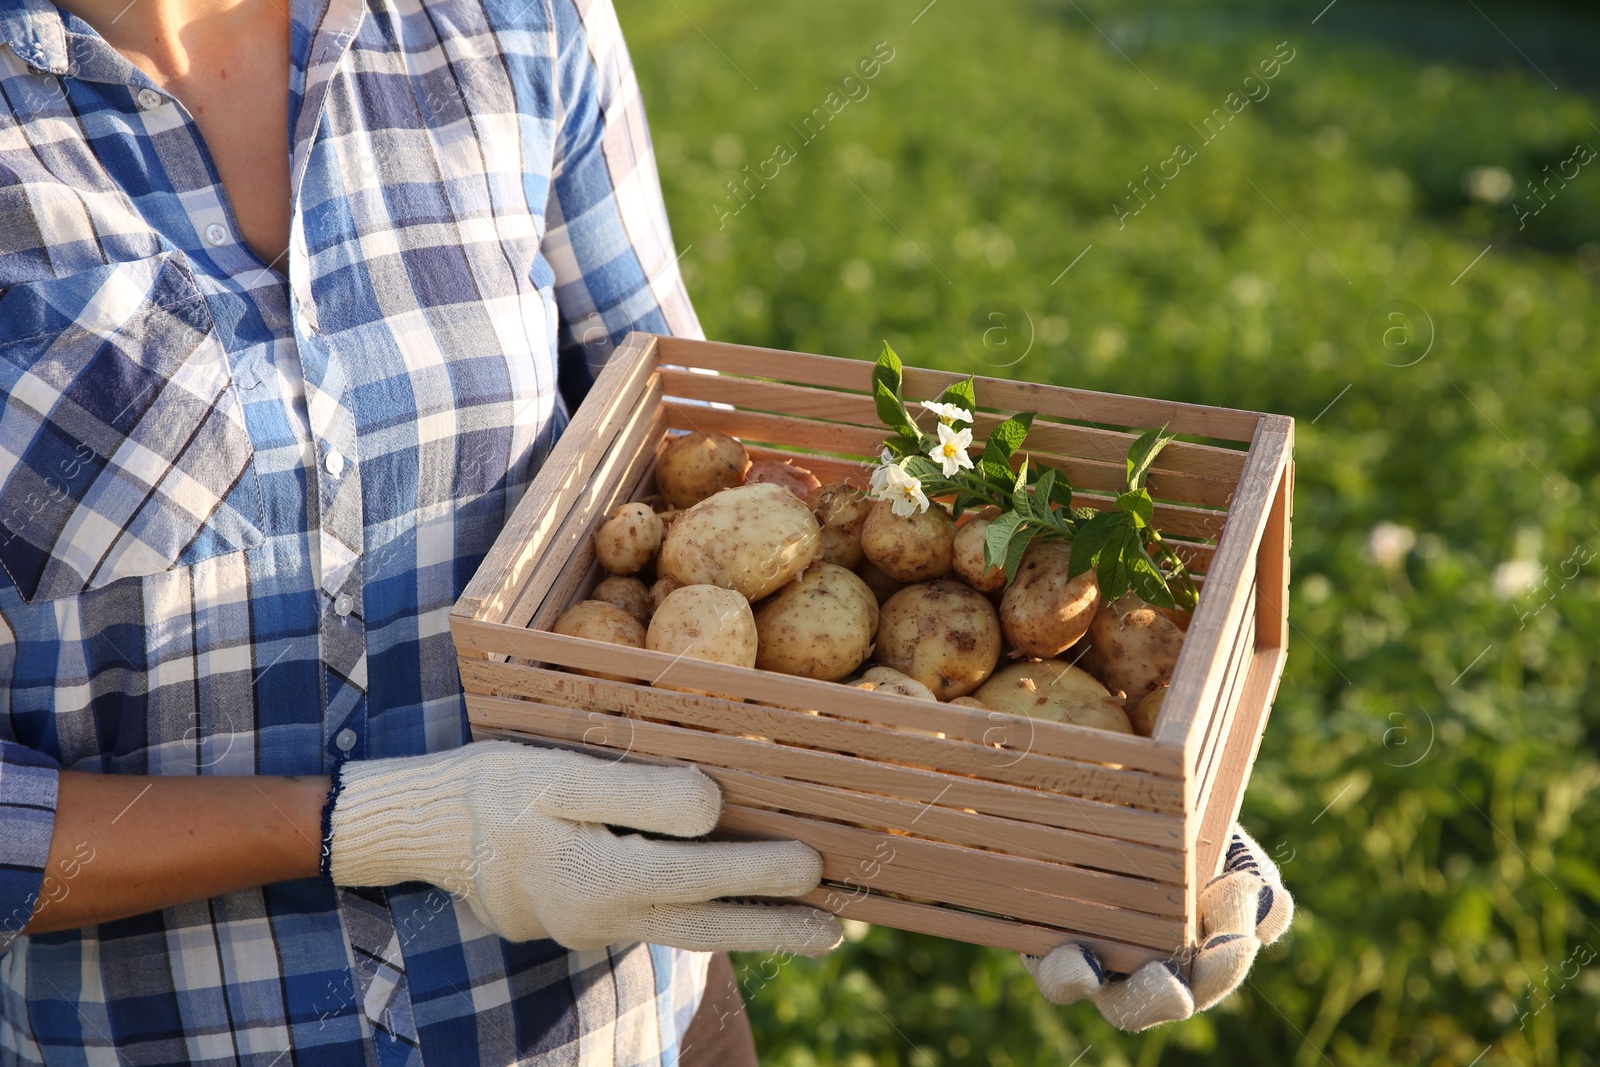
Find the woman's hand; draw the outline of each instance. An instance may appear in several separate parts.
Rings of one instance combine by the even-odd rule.
[[[330,818],[329,870],[336,885],[366,886],[418,880],[438,885],[465,903],[491,929],[509,941],[551,938],[569,948],[594,948],[621,942],[643,941],[696,950],[780,950],[816,956],[834,948],[842,937],[835,917],[810,907],[718,902],[723,897],[800,895],[819,884],[822,859],[801,842],[669,842],[611,830],[606,824],[677,837],[696,837],[712,831],[722,806],[718,786],[697,769],[605,761],[567,751],[503,742],[479,742],[442,754],[347,763],[341,770]]]
[[[1236,823],[1222,872],[1203,889],[1200,896],[1201,923],[1205,938],[1193,958],[1188,980],[1176,961],[1150,962],[1128,976],[1106,972],[1090,949],[1073,943],[1060,946],[1044,957],[1022,957],[1046,998],[1064,1004],[1091,998],[1108,1021],[1122,1030],[1137,1031],[1204,1011],[1228,995],[1244,981],[1260,948],[1274,942],[1287,931],[1293,919],[1293,902],[1276,867],[1251,837]]]

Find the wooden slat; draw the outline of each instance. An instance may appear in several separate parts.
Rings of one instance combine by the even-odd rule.
[[[1220,868],[1232,827],[1238,816],[1250,770],[1254,763],[1283,671],[1286,649],[1282,647],[1256,648],[1240,697],[1234,723],[1224,748],[1217,775],[1204,798],[1189,853],[1195,857],[1198,888],[1215,875]]]
[[[926,806],[942,806],[1101,836],[1120,844],[1151,845],[1171,853],[1183,849],[1183,820],[1180,816],[1163,815],[1025,788],[821,751],[789,749],[779,774],[785,779],[847,789],[871,788],[872,792]],[[768,742],[641,722],[603,713],[549,715],[538,712],[539,705],[502,701],[497,698],[468,692],[467,703],[475,737],[537,737],[546,741],[581,746],[591,752],[619,748],[634,756],[645,755],[632,744],[639,735],[647,738],[650,758],[689,761],[704,768],[721,767],[747,771],[769,759],[772,746]]]
[[[1201,749],[1194,774],[1186,777],[1187,804],[1192,809],[1197,809],[1210,788],[1222,750],[1230,734],[1238,708],[1238,699],[1253,659],[1255,644],[1255,596],[1253,592],[1229,650],[1225,664],[1226,677],[1218,692],[1217,702],[1209,717],[1206,740]]]
[[[1091,874],[1078,869],[877,832],[755,809],[725,806],[718,824],[719,833],[751,838],[799,840],[822,853],[824,878],[837,882],[851,877],[876,889],[994,912],[1026,921],[1073,928],[1089,927],[1115,938],[1155,947],[1180,946],[1183,922],[1169,913],[1184,908],[1182,891],[1119,876]],[[1142,910],[1141,906],[1171,909],[1165,915]]]
[[[776,382],[671,370],[662,371],[663,390],[669,398],[697,399],[761,412],[852,424],[869,428],[880,438],[886,435],[870,394],[819,389]],[[1027,437],[1024,448],[1065,458],[1091,460],[1122,466],[1137,434],[1037,419]],[[1244,468],[1245,451],[1173,440],[1161,450],[1153,470],[1236,484]],[[980,409],[974,412],[973,433],[980,445],[998,424],[1015,412],[994,414]],[[979,400],[987,406],[987,398],[980,394]]]
[[[1065,943],[1079,943],[1092,949],[1106,968],[1129,974],[1147,962],[1171,958],[1173,953],[1086,933],[1070,931],[934,905],[924,904],[861,891],[859,886],[836,887],[825,884],[799,899],[847,918],[935,936],[1040,956]]]
[[[1165,813],[1184,811],[1183,781],[1127,770],[1081,764],[1024,751],[1015,760],[997,761],[995,748],[772,708],[749,707],[728,703],[725,710],[711,707],[679,713],[678,721],[722,720],[716,732],[737,736],[753,736],[882,761],[905,764]],[[787,750],[783,745],[771,745],[769,756],[757,770],[781,774]],[[498,710],[519,716],[528,709],[545,706],[530,700],[507,700]],[[618,715],[620,722],[636,722]],[[492,707],[480,701],[480,710]]]
[[[1253,412],[979,377],[974,388],[989,406],[1113,426],[1140,427],[1167,425],[1171,432],[1243,442],[1251,441],[1261,416]],[[681,338],[661,337],[661,363],[864,392],[870,387],[870,362]],[[946,386],[967,376],[954,373],[907,368],[904,375],[904,394],[922,399],[937,396]]]
[[[552,691],[563,700],[580,699],[579,693],[603,693],[621,709],[648,717],[670,717],[676,708],[701,709],[708,715],[738,716],[739,732],[762,733],[780,709],[800,713],[804,723],[823,731],[809,736],[820,741],[832,727],[860,724],[895,728],[888,736],[909,744],[916,738],[934,742],[932,751],[978,751],[988,763],[1003,764],[1026,758],[1081,762],[1083,771],[1105,764],[1119,765],[1157,789],[1181,774],[1176,748],[1144,737],[1061,723],[956,707],[825,682],[613,645],[568,636],[467,622],[458,625],[457,636],[471,647],[516,657],[628,677],[654,677],[668,684],[708,692],[736,692],[757,703],[748,704],[554,672],[542,675],[526,674],[529,697]],[[1008,740],[990,733],[997,722],[1007,727],[1011,742],[1002,749],[967,743],[987,736],[998,743]],[[525,691],[505,673],[485,665],[482,677],[502,678],[505,691]],[[944,739],[922,737],[928,731],[948,734]]]
[[[747,807],[761,807],[881,829],[1040,860],[1126,874],[1153,881],[1182,884],[1184,866],[1179,852],[1131,844],[1093,835],[923,803],[888,798],[872,792],[826,787],[725,768],[704,768],[721,785],[725,801]]]
[[[1230,516],[1207,577],[1207,595],[1202,597],[1188,630],[1166,701],[1172,710],[1158,721],[1155,736],[1160,741],[1185,745],[1185,767],[1194,767],[1201,737],[1195,721],[1201,710],[1213,704],[1222,681],[1221,662],[1225,638],[1242,613],[1250,589],[1241,580],[1256,556],[1280,474],[1287,462],[1292,419],[1269,415],[1262,417]]]
[[[514,597],[520,592],[527,573],[539,562],[549,535],[562,521],[587,484],[593,468],[637,407],[655,364],[656,340],[652,335],[631,334],[600,373],[584,403],[542,465],[541,470],[469,582],[451,613],[455,616],[503,621]]]
[[[1276,494],[1273,499],[1257,562],[1259,594],[1257,618],[1257,644],[1266,647],[1281,647],[1287,644],[1290,529],[1292,510],[1294,465],[1292,459],[1285,467]],[[1289,439],[1292,448],[1292,428]]]
[[[832,422],[822,422],[737,409],[705,407],[666,401],[670,425],[675,429],[720,433],[746,440],[805,447],[854,456],[876,456],[881,449],[886,431]],[[1219,505],[1226,503],[1238,484],[1233,479],[1212,479],[1155,471],[1148,477],[1148,487],[1153,496],[1196,504]],[[1026,453],[1033,461],[1061,469],[1078,488],[1120,491],[1125,484],[1126,462],[1107,463],[1032,451]],[[1018,453],[1015,463],[1020,463],[1024,453]]]
[[[585,570],[593,564],[592,533],[616,504],[624,501],[652,465],[656,444],[665,433],[665,418],[659,409],[658,385],[651,383],[639,408],[618,435],[618,445],[608,453],[550,541],[540,562],[532,569],[506,616],[505,625],[525,626],[540,618],[540,609],[552,600],[556,613],[568,606]],[[541,625],[552,624],[554,615],[541,618]]]

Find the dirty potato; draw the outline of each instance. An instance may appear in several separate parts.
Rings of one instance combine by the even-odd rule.
[[[646,633],[643,624],[628,612],[613,604],[595,600],[585,600],[571,606],[557,619],[552,628],[554,633],[635,648],[645,648]],[[575,669],[576,673],[616,681],[631,681],[631,678],[594,671]]]
[[[1099,672],[1098,676],[1110,691],[1125,693],[1127,707],[1134,707],[1159,686],[1170,683],[1183,641],[1183,632],[1160,611],[1129,593],[1113,603],[1103,605],[1093,618],[1087,634],[1094,650],[1093,661]]]
[[[669,439],[656,464],[656,484],[665,502],[673,509],[688,508],[724,488],[742,484],[751,460],[741,442],[722,434],[697,431]]]
[[[861,546],[866,558],[885,574],[898,581],[912,583],[943,577],[951,571],[955,526],[949,512],[941,505],[933,502],[926,510],[907,516],[895,515],[889,501],[877,501],[872,506],[862,527]]]
[[[999,670],[975,692],[975,696],[991,709],[1041,719],[1128,733],[1134,732],[1121,704],[1095,679],[1085,671],[1058,660],[1030,660],[1012,664]]]
[[[652,617],[645,638],[645,648],[675,655],[747,667],[755,666],[758,640],[754,618],[747,600],[737,592],[716,586],[699,584],[683,586],[669,594]],[[733,700],[742,699],[736,695],[715,693],[673,685],[662,685],[666,688],[703,695],[721,695]]]
[[[751,601],[764,597],[791,581],[812,562],[820,546],[820,527],[806,504],[785,489],[767,482],[725,489],[688,509],[670,528],[660,551],[657,570],[685,585],[707,584],[735,590]]]
[[[745,474],[745,484],[766,483],[778,485],[788,490],[801,500],[807,499],[809,493],[820,485],[819,479],[808,470],[785,460],[758,460],[751,463]]]
[[[602,580],[595,587],[590,599],[611,604],[627,612],[642,624],[647,622],[652,610],[650,595],[643,582],[633,577],[613,575]]]
[[[942,701],[966,695],[978,688],[994,669],[1001,652],[1001,632],[995,609],[982,594],[955,580],[944,579],[908,586],[893,595],[882,605],[874,659],[923,683]]]
[[[649,589],[649,606],[652,614],[659,609],[661,604],[668,595],[675,590],[682,587],[682,583],[668,576],[659,577]]]
[[[870,691],[890,692],[918,699],[937,702],[937,698],[929,688],[913,678],[891,668],[879,665],[869,668],[852,684],[857,688]]]
[[[864,582],[850,570],[829,563],[815,562],[797,578],[757,605],[754,612],[758,636],[757,668],[826,681],[838,681],[857,669],[872,651],[879,613],[878,602]]]
[[[1130,722],[1135,732],[1147,737],[1152,735],[1169,687],[1168,685],[1161,685],[1144,697],[1129,713]]]
[[[855,570],[873,592],[880,605],[906,585],[886,575],[869,561],[864,560]]]
[[[1001,589],[1005,584],[1005,570],[1003,566],[985,567],[985,537],[992,520],[979,516],[972,519],[957,529],[953,544],[952,564],[955,573],[978,591],[988,593]]]
[[[1093,569],[1069,579],[1070,544],[1058,541],[1034,542],[1024,554],[1015,579],[1002,596],[999,615],[1005,637],[1015,647],[1028,655],[1045,659],[1058,655],[1078,641],[1087,632],[1099,601],[1098,587]]]
[[[821,526],[820,558],[829,563],[855,570],[860,568],[865,558],[861,548],[861,531],[873,503],[860,488],[840,483],[833,483],[813,489],[806,497],[806,503]]]
[[[595,532],[592,540],[596,556],[602,567],[612,574],[621,575],[635,574],[649,563],[660,547],[664,531],[663,523],[647,503],[626,503],[618,506]]]

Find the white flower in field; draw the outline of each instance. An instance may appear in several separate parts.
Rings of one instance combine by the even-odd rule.
[[[920,401],[922,408],[936,415],[942,423],[965,422],[970,424],[973,420],[972,413],[968,410],[952,404],[926,401]]]
[[[1505,600],[1513,600],[1530,592],[1536,588],[1544,576],[1544,568],[1535,561],[1526,559],[1513,559],[1499,564],[1495,569],[1492,576],[1492,587],[1496,596]]]
[[[894,514],[905,517],[927,510],[929,502],[917,478],[898,465],[889,465],[878,469],[884,476],[882,482],[873,488],[872,494],[875,498],[890,501]]]
[[[1385,521],[1377,524],[1370,532],[1366,547],[1368,556],[1385,569],[1399,566],[1416,543],[1416,534],[1408,527]]]
[[[944,477],[953,477],[958,470],[973,468],[973,463],[967,451],[972,441],[972,434],[970,429],[955,431],[948,425],[942,422],[937,426],[938,442],[930,451],[929,455],[935,462],[940,464]]]

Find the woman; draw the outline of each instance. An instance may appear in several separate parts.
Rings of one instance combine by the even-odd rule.
[[[7,1062],[255,1063],[730,1063],[751,1053],[718,1045],[741,1017],[726,974],[687,1039],[713,948],[824,952],[839,940],[834,918],[804,908],[714,904],[718,896],[795,896],[818,882],[818,857],[798,843],[708,845],[641,837],[603,824],[689,838],[710,829],[721,799],[698,771],[650,769],[505,744],[470,744],[446,614],[614,345],[631,329],[698,335],[666,223],[636,84],[610,4],[598,0],[176,0],[0,0],[0,370],[7,400],[0,422],[0,882],[0,1058]],[[1097,964],[1077,951],[1045,958],[1040,980],[1061,1000],[1099,989]],[[1174,985],[1138,1022],[1173,1016]]]

